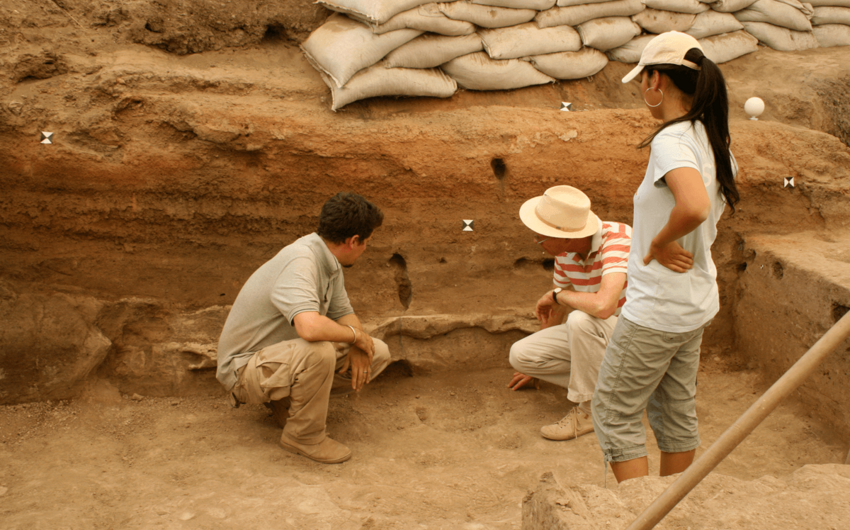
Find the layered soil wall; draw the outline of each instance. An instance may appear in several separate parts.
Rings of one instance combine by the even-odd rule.
[[[634,87],[617,81],[629,67],[613,63],[594,79],[502,93],[460,92],[448,101],[379,98],[356,103],[335,114],[328,109],[328,91],[294,45],[327,15],[311,5],[196,2],[113,2],[97,8],[69,1],[16,6],[5,11],[4,68],[0,86],[0,264],[0,311],[12,325],[0,333],[1,403],[69,397],[92,374],[110,379],[125,393],[173,395],[213,389],[215,344],[228,307],[251,272],[290,241],[315,229],[320,205],[338,190],[353,190],[382,207],[387,218],[346,282],[357,311],[413,370],[503,363],[510,343],[534,329],[533,304],[551,283],[551,260],[534,245],[517,215],[520,204],[557,183],[584,189],[602,219],[631,223],[632,195],[643,175],[648,153],[634,148],[655,126]],[[752,326],[740,327],[734,307],[750,287],[742,279],[750,236],[846,231],[848,166],[846,107],[850,65],[846,51],[836,49],[787,54],[764,50],[723,66],[730,89],[733,149],[742,170],[738,180],[742,198],[737,214],[724,216],[713,252],[718,267],[722,309],[706,337],[706,345],[729,351]],[[740,106],[752,94],[765,98],[769,108],[760,121],[747,121]],[[788,68],[801,72],[804,82],[784,80]],[[53,132],[53,144],[39,144],[41,131]],[[558,112],[561,101],[573,101],[575,112]],[[474,232],[462,232],[463,219],[474,219]],[[785,177],[794,177],[796,187],[783,187]]]

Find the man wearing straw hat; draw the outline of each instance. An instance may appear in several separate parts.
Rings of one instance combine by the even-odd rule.
[[[632,227],[621,223],[602,221],[591,211],[589,198],[577,188],[562,185],[550,188],[541,196],[526,201],[519,211],[523,223],[535,233],[534,240],[546,252],[555,257],[554,289],[547,292],[537,302],[536,315],[541,324],[541,330],[515,343],[510,350],[510,363],[517,370],[508,386],[515,391],[537,378],[568,389],[567,397],[574,405],[562,420],[541,428],[542,437],[553,440],[569,440],[594,431],[590,413],[590,404],[605,351],[625,299],[626,276]]]

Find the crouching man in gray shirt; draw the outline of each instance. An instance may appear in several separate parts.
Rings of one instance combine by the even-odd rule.
[[[318,230],[288,245],[251,275],[236,298],[225,324],[219,341],[217,378],[231,394],[232,403],[263,403],[272,409],[275,418],[284,429],[279,443],[284,449],[322,463],[339,463],[349,459],[352,453],[346,446],[329,438],[325,431],[330,393],[358,391],[389,365],[390,357],[386,344],[369,336],[354,313],[344,286],[343,267],[351,267],[364,251],[373,231],[382,224],[383,214],[376,206],[357,194],[339,193],[326,202],[321,211]]]

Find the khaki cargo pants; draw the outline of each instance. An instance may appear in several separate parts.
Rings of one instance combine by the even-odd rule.
[[[238,402],[256,404],[290,398],[289,417],[283,431],[291,438],[300,443],[309,444],[320,443],[324,438],[330,393],[343,394],[352,391],[350,373],[336,374],[343,366],[350,348],[349,344],[324,341],[320,342],[311,342],[298,338],[273,345],[258,351],[240,371],[237,384],[232,391]],[[391,361],[387,344],[374,338],[374,350],[370,381],[382,372]]]

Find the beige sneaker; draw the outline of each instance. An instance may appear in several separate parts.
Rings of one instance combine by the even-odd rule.
[[[594,431],[592,420],[590,415],[582,411],[576,406],[562,419],[556,423],[542,427],[540,431],[543,437],[552,440],[570,440]]]
[[[329,464],[345,462],[350,458],[352,453],[346,446],[326,436],[323,441],[316,444],[300,444],[283,433],[279,443],[282,448],[290,452],[304,456],[317,462]]]

